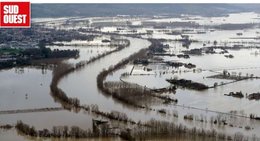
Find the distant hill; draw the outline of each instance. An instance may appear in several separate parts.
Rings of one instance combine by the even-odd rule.
[[[229,13],[237,12],[260,11],[260,4],[32,4],[32,17],[53,17],[76,16],[105,16],[126,15],[161,15],[165,14],[170,15],[191,14],[195,14],[205,16],[218,16]]]

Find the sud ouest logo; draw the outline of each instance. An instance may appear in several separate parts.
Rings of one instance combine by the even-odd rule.
[[[1,1],[0,4],[0,28],[29,28],[31,24],[31,6],[30,2],[26,1]]]

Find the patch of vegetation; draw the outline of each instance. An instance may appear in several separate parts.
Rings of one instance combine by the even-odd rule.
[[[204,90],[209,88],[209,87],[201,83],[190,81],[192,80],[179,79],[181,80],[173,79],[167,79],[165,80],[172,84],[184,87],[185,88],[187,88],[197,90]]]
[[[260,93],[259,92],[257,93],[253,93],[248,95],[248,99],[251,100],[260,100]]]
[[[231,92],[228,94],[223,94],[226,96],[230,96],[238,98],[244,98],[244,96],[242,92],[241,91],[239,92]]]

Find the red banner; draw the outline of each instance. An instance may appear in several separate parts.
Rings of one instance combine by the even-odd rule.
[[[0,28],[29,28],[31,23],[31,13],[30,2],[0,2]]]

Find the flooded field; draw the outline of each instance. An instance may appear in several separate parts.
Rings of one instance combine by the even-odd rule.
[[[51,80],[52,74],[51,70],[50,70],[46,68],[40,68],[26,67],[24,68],[15,68],[8,70],[2,70],[0,74],[1,75],[1,79],[6,81],[1,81],[1,103],[0,108],[1,110],[20,109],[36,108],[45,107],[54,107],[59,105],[55,104],[52,98],[50,97],[49,92],[49,84]],[[10,102],[12,101],[17,101],[12,104]]]
[[[229,138],[236,140],[234,136],[240,133],[248,140],[259,139],[260,123],[259,119],[260,113],[258,108],[260,104],[258,99],[252,100],[247,97],[253,93],[259,93],[260,83],[260,63],[259,14],[252,12],[248,13],[236,13],[221,17],[208,17],[185,15],[178,17],[162,17],[158,18],[148,17],[110,17],[102,18],[98,17],[88,18],[69,17],[54,19],[34,19],[34,24],[42,25],[47,28],[72,29],[82,34],[89,34],[98,35],[93,41],[75,40],[68,42],[57,42],[47,46],[52,50],[79,50],[79,58],[64,59],[61,63],[70,64],[74,70],[61,77],[56,86],[69,98],[77,98],[80,102],[80,106],[68,110],[52,93],[50,86],[53,80],[53,71],[57,65],[26,66],[0,70],[0,125],[9,124],[13,126],[20,120],[38,130],[47,129],[51,131],[54,126],[76,126],[85,130],[93,128],[93,119],[109,122],[110,128],[126,129],[144,128],[142,124],[147,123],[153,120],[172,123],[183,126],[187,133],[194,128],[206,130],[213,130],[217,133],[226,135],[224,140]],[[15,140],[23,141],[28,140],[66,140],[70,141],[79,140],[85,141],[98,140],[106,141],[113,140],[123,140],[119,136],[109,137],[96,137],[84,139],[66,138],[45,138],[25,136],[13,128],[9,130],[0,129],[0,140],[8,141]],[[119,92],[121,97],[127,95],[127,91],[122,90],[129,85],[132,89],[140,89],[154,92],[152,98],[146,95],[139,97],[128,98],[135,101],[126,103],[126,99],[116,97],[114,93]],[[196,138],[182,136],[176,137],[147,137],[146,140],[172,140],[177,141],[200,140],[216,140],[212,138],[194,137]],[[98,87],[98,76],[103,72],[109,69],[113,70],[104,79],[103,85],[108,83],[110,87],[105,91],[116,90],[110,95],[106,94],[103,90]],[[172,84],[165,80],[185,80],[189,83],[193,82],[207,86],[207,89],[201,90],[183,85]],[[121,113],[130,121],[134,121],[135,125],[115,119],[111,119],[101,113]],[[51,108],[55,107],[62,108],[57,111],[52,111],[19,113],[19,110],[28,109]],[[130,41],[130,46],[119,49],[120,42],[116,45],[110,42],[117,39]],[[142,49],[146,50],[146,53],[133,59],[115,66]],[[244,96],[239,98],[227,95],[231,92],[241,92]],[[187,22],[193,24],[184,26],[174,26],[175,22]],[[226,27],[226,24],[240,24],[242,28]],[[96,107],[98,110],[92,112],[85,107]],[[159,48],[151,49],[155,39]],[[165,98],[178,100],[169,104]],[[162,91],[173,87],[173,91]],[[93,59],[92,63],[84,63]],[[142,108],[135,105],[141,103]],[[79,22],[80,19],[87,22]],[[151,103],[146,104],[147,100]]]

